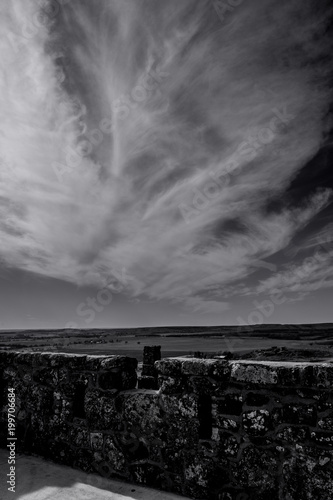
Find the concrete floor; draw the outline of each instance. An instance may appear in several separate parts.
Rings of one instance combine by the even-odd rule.
[[[126,500],[182,500],[186,498],[177,495],[135,485],[131,485],[117,481],[103,478],[95,474],[89,474],[47,461],[38,457],[16,455],[16,492],[12,492],[7,489],[10,485],[5,482],[10,479],[5,475],[9,473],[8,456],[7,450],[0,449],[0,500]]]

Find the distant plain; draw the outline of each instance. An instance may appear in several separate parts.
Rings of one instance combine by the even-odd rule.
[[[230,326],[198,327],[165,327],[126,329],[49,330],[37,330],[1,331],[0,336],[0,349],[19,349],[39,351],[48,351],[84,354],[112,354],[132,356],[142,361],[143,347],[147,345],[161,345],[162,357],[202,354],[208,357],[230,353],[234,356],[242,355],[255,350],[269,349],[274,347],[282,349],[316,351],[316,356],[328,357],[333,351],[333,326],[329,324],[318,324],[316,325],[257,325],[240,327]]]

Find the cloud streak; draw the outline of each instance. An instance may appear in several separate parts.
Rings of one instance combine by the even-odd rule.
[[[4,265],[83,285],[103,286],[101,268],[125,270],[131,278],[125,291],[132,300],[142,297],[184,305],[184,309],[208,313],[222,312],[233,305],[228,298],[249,290],[257,294],[273,286],[274,274],[258,287],[246,281],[258,270],[258,260],[269,259],[284,248],[331,200],[331,190],[317,190],[293,207],[288,201],[285,192],[305,164],[321,148],[326,132],[325,118],[330,98],[328,56],[330,43],[323,37],[327,24],[327,4],[318,7],[314,1],[244,3],[231,14],[235,20],[223,26],[210,2],[172,1],[161,4],[146,0],[100,0],[98,9],[91,2],[74,0],[62,6],[56,18],[32,37],[22,38],[22,24],[33,15],[36,4],[29,0],[17,0],[2,7],[1,86],[0,102],[2,113],[0,136],[1,175],[0,179],[1,259]],[[238,170],[196,216],[186,222],[179,206],[192,208],[211,180],[219,178],[238,150]],[[156,66],[164,76],[144,100],[134,91]],[[275,127],[269,141],[261,140],[276,115],[276,109],[293,117]],[[283,199],[282,208],[270,211],[269,202],[277,198]],[[108,124],[95,145],[93,131],[100,130],[101,123]],[[58,178],[55,165],[69,166]],[[119,110],[125,106],[130,110],[125,116]]]

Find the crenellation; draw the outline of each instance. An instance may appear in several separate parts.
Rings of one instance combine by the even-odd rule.
[[[39,454],[58,462],[90,472],[160,488],[200,499],[219,500],[227,498],[298,500],[303,489],[312,500],[327,500],[333,492],[333,422],[332,363],[299,363],[270,361],[181,358],[154,360],[160,351],[147,349],[149,375],[141,375],[137,388],[137,359],[121,356],[93,356],[50,353],[0,352],[0,365],[4,387],[16,387],[18,451]],[[3,398],[0,418],[4,423],[6,402]],[[2,446],[6,446],[6,437],[2,429],[0,433]]]

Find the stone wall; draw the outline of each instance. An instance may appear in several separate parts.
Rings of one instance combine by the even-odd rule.
[[[309,363],[211,360],[183,358],[164,359],[155,362],[156,373],[159,389],[137,389],[136,359],[120,356],[94,356],[42,353],[0,352],[1,381],[1,445],[6,447],[6,387],[15,387],[17,407],[17,450],[34,453],[83,470],[180,493],[198,499],[221,500],[225,499],[286,500],[328,500],[333,498],[333,363]]]

